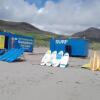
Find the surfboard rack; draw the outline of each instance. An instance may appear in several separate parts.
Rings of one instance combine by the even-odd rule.
[[[24,51],[22,48],[17,49],[13,48],[11,49],[1,56],[0,57],[0,61],[12,62],[15,61],[23,55]]]

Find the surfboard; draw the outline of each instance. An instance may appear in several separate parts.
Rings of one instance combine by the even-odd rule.
[[[86,64],[81,67],[82,68],[87,69],[91,69],[91,68],[90,64]]]
[[[55,52],[52,52],[50,59],[51,60],[46,63],[47,66],[51,66],[54,59],[56,59],[57,53],[57,51],[53,51]]]
[[[67,53],[65,53],[60,62],[60,66],[61,68],[65,68],[68,64],[69,58],[69,54]]]
[[[86,64],[81,67],[82,68],[92,70],[91,68],[91,64]],[[95,69],[95,71],[100,71],[100,65],[96,67],[98,68]]]
[[[41,64],[39,64],[43,66],[46,65],[47,62],[50,61],[51,57],[51,51],[49,49],[44,55],[41,61]]]
[[[61,51],[57,54],[56,59],[53,60],[52,65],[54,67],[58,67],[60,63],[61,59],[62,58],[64,53],[62,52],[64,51]]]

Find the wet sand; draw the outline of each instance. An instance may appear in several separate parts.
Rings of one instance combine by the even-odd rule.
[[[25,53],[24,58],[22,58],[26,61],[18,61],[13,63],[1,62],[0,63],[0,100],[99,100],[100,98],[100,72],[93,72],[89,70],[85,69],[82,69],[81,66],[86,63],[89,62],[89,58],[70,58],[69,66],[67,68],[63,68],[42,66],[40,66],[41,57],[42,58],[44,53],[47,49],[48,48],[43,48],[39,47],[41,48],[36,48],[34,49],[34,53]]]

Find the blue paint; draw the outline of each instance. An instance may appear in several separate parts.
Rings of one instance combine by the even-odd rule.
[[[88,47],[89,49],[88,44],[88,40],[84,39],[76,38],[73,38],[69,39],[51,39],[50,42],[50,49],[52,52],[56,50],[57,52],[62,51],[65,53],[66,52],[67,52],[71,55],[69,56],[84,56],[84,57],[88,56]]]

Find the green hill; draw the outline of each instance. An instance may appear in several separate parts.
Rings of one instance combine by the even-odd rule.
[[[12,33],[21,35],[30,36],[34,37],[36,46],[48,46],[49,44],[49,40],[54,37],[58,38],[59,37],[66,37],[62,35],[58,35],[51,32],[41,30],[30,24],[25,22],[16,22],[6,21],[0,20],[0,30],[3,31],[11,32]]]

